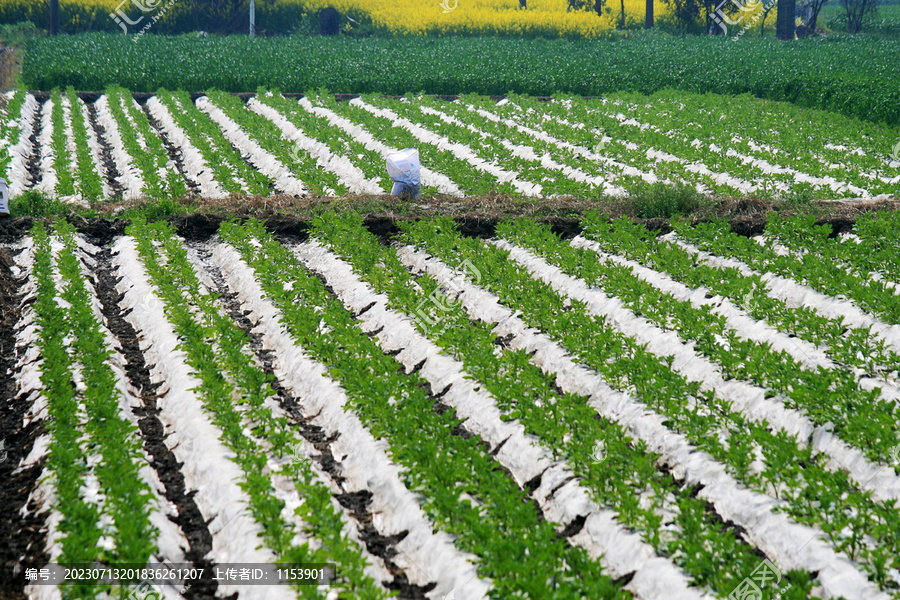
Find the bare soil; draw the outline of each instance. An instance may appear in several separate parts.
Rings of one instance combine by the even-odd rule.
[[[38,437],[45,432],[43,419],[33,419],[27,426],[23,426],[24,417],[32,409],[33,397],[19,390],[16,380],[18,373],[16,365],[19,354],[27,351],[26,347],[16,348],[16,329],[22,310],[20,288],[26,280],[14,277],[11,267],[14,263],[12,254],[5,248],[0,248],[0,441],[4,442],[0,454],[0,540],[4,540],[0,547],[0,600],[24,599],[24,574],[21,570],[21,564],[43,564],[50,560],[44,549],[46,544],[45,514],[30,499],[44,470],[44,459],[23,469],[17,469],[23,458],[30,454]]]
[[[582,232],[580,223],[586,212],[595,210],[612,218],[628,217],[652,230],[667,234],[671,229],[670,218],[636,219],[625,200],[597,201],[566,198],[531,200],[502,196],[468,198],[434,197],[411,200],[389,196],[357,196],[341,198],[315,197],[298,198],[282,195],[266,197],[235,196],[218,200],[190,198],[175,202],[179,213],[166,218],[185,239],[203,242],[214,235],[223,221],[257,218],[274,234],[297,241],[305,241],[316,216],[328,212],[355,212],[363,215],[366,226],[385,241],[400,233],[399,222],[445,215],[455,220],[465,235],[487,238],[493,237],[497,224],[512,218],[529,218],[549,225],[566,240]],[[872,211],[900,209],[900,199],[825,201],[791,204],[748,198],[719,200],[678,219],[689,219],[694,224],[720,218],[728,218],[733,232],[748,236],[761,234],[770,214],[788,215],[813,214],[818,224],[831,224],[835,235],[851,230],[859,216]],[[141,201],[113,201],[94,205],[97,216],[89,218],[72,213],[66,217],[82,232],[99,240],[100,245],[123,233],[129,221],[119,216],[125,209],[139,209],[149,203]],[[0,243],[14,242],[27,234],[35,219],[27,215],[0,220]]]

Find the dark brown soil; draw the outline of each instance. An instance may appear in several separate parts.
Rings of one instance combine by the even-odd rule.
[[[192,241],[205,241],[217,233],[219,226],[225,219],[217,215],[199,213],[192,215],[174,217],[170,221],[173,227],[177,230],[178,234],[187,240]]]
[[[183,149],[172,144],[167,133],[163,129],[160,122],[151,114],[146,102],[140,105],[152,128],[161,141],[169,157],[173,162],[178,173],[181,174],[189,190],[196,195],[200,195],[200,186],[198,182],[190,178],[186,171],[184,163]]]
[[[29,141],[31,151],[26,162],[26,168],[29,174],[30,186],[38,185],[42,181],[42,176],[40,168],[40,146],[38,139],[42,130],[42,120],[41,116],[46,102],[39,102],[39,106],[35,110],[32,131]]]
[[[207,263],[206,268],[207,273],[215,283],[223,305],[238,326],[248,335],[255,354],[272,380],[270,384],[277,395],[280,406],[290,417],[300,433],[320,454],[312,456],[322,470],[340,487],[345,480],[341,473],[341,466],[332,453],[331,446],[337,437],[327,438],[320,427],[310,424],[312,416],[303,414],[300,401],[281,385],[274,373],[274,356],[272,352],[263,348],[262,335],[253,332],[253,324],[241,308],[237,295],[232,292],[219,269]],[[399,554],[396,545],[409,533],[404,531],[391,536],[384,536],[373,526],[373,516],[370,509],[372,494],[367,489],[353,493],[335,494],[335,498],[349,513],[356,522],[362,540],[370,553],[381,558],[394,578],[390,581],[381,582],[389,589],[399,591],[399,598],[411,600],[426,600],[426,593],[434,589],[436,583],[420,586],[411,584],[404,570],[392,560]],[[194,246],[200,256],[205,259],[209,258],[210,252],[202,246]]]
[[[0,248],[0,441],[4,442],[0,454],[0,538],[3,542],[0,546],[0,600],[25,599],[23,564],[45,564],[50,558],[44,551],[46,545],[45,512],[39,512],[39,507],[28,501],[42,474],[45,460],[20,471],[14,472],[24,457],[29,455],[37,438],[44,432],[43,420],[34,420],[23,427],[24,417],[32,408],[34,398],[19,391],[16,381],[18,355],[24,353],[28,348],[16,348],[16,326],[21,314],[20,286],[25,280],[16,280],[10,269],[14,259],[6,248]],[[26,517],[21,516],[22,509],[26,509]]]
[[[67,219],[79,232],[87,237],[93,244],[101,247],[111,243],[115,238],[124,234],[125,227],[130,223],[128,221],[120,219],[86,218],[78,216],[72,216]]]
[[[31,217],[17,217],[13,218],[0,218],[0,243],[12,243],[16,242],[28,233],[35,220]]]
[[[125,371],[132,388],[139,392],[143,405],[133,410],[138,419],[143,447],[151,459],[150,463],[164,487],[164,495],[177,509],[177,516],[171,520],[180,527],[190,546],[184,555],[195,567],[204,569],[205,577],[191,584],[183,593],[188,600],[210,600],[216,597],[217,583],[212,576],[212,563],[205,557],[212,549],[212,537],[208,525],[193,498],[196,491],[187,489],[181,467],[174,454],[164,442],[166,436],[163,425],[158,417],[160,410],[157,406],[157,390],[160,384],[151,382],[150,367],[146,364],[137,334],[120,309],[121,296],[114,288],[120,279],[116,275],[109,248],[104,248],[95,257],[98,261],[93,281],[107,326],[114,336],[125,359]]]
[[[187,214],[169,219],[185,238],[199,241],[211,237],[219,222],[231,218],[241,221],[250,218],[261,219],[274,234],[299,241],[305,239],[314,216],[331,211],[351,211],[363,215],[366,226],[385,242],[400,233],[399,222],[441,216],[453,218],[466,236],[492,237],[497,224],[509,219],[526,218],[550,224],[555,232],[567,240],[581,232],[581,218],[589,211],[597,211],[612,218],[628,217],[650,229],[666,233],[671,230],[668,218],[642,219],[633,217],[627,202],[620,200],[595,201],[566,198],[531,200],[501,196],[487,196],[475,198],[429,197],[412,201],[390,196],[351,196],[338,199],[315,196],[297,198],[291,196],[277,195],[267,197],[233,196],[226,199],[195,199],[183,201]],[[784,215],[813,214],[819,223],[830,223],[836,234],[852,227],[859,215],[876,210],[900,210],[900,200],[876,201],[826,201],[796,205],[745,198],[722,200],[704,207],[685,217],[695,223],[721,218],[729,218],[734,232],[745,235],[755,235],[761,232],[769,215],[776,213]],[[102,209],[104,214],[125,208],[140,208],[141,202],[107,203]]]
[[[107,133],[105,129],[99,122],[97,114],[97,109],[93,103],[96,99],[89,101],[85,100],[88,110],[88,120],[96,136],[99,147],[100,162],[102,163],[102,170],[106,177],[106,181],[110,188],[114,197],[121,197],[124,191],[124,189],[120,182],[122,174],[118,169],[115,161],[112,156],[112,149],[107,137]]]
[[[595,210],[611,218],[628,217],[651,230],[667,233],[671,230],[669,219],[640,219],[632,217],[617,203],[555,199],[531,202],[501,197],[467,198],[431,198],[415,203],[388,196],[343,198],[339,200],[319,197],[296,198],[287,196],[257,197],[233,197],[226,200],[202,200],[184,203],[192,212],[167,218],[182,237],[190,241],[204,241],[214,236],[223,220],[233,219],[240,222],[253,217],[263,221],[268,230],[281,238],[302,242],[308,238],[313,218],[327,211],[353,211],[364,216],[364,225],[384,243],[390,243],[401,231],[399,225],[403,221],[440,216],[453,218],[463,235],[487,238],[492,237],[498,224],[508,219],[527,218],[549,224],[553,231],[566,240],[581,233],[581,218],[589,211]],[[695,224],[718,218],[728,218],[733,232],[746,236],[757,235],[763,231],[769,215],[814,214],[817,224],[831,224],[834,235],[851,230],[859,216],[871,211],[900,209],[900,201],[829,201],[800,206],[779,205],[752,199],[740,199],[702,208],[688,218]],[[122,233],[128,221],[112,217],[124,208],[140,208],[141,202],[108,202],[96,209],[106,217],[86,219],[73,214],[68,217],[80,229],[104,242]],[[15,241],[25,234],[33,221],[30,216],[0,220],[0,242]]]

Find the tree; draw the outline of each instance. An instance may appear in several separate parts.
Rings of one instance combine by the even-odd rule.
[[[625,29],[625,11],[624,0],[620,0],[621,5],[620,14],[621,15],[619,28],[621,29]]]
[[[49,22],[49,30],[50,35],[57,35],[59,32],[59,0],[50,0],[49,9],[50,9]]]
[[[770,2],[768,1],[764,3],[763,8],[761,15],[761,20],[760,37],[764,37],[764,32],[765,22],[769,13],[775,5],[774,1]]]
[[[860,32],[865,21],[877,14],[877,0],[841,0],[841,5],[844,9],[844,13],[849,33],[856,34]]]
[[[646,0],[645,21],[645,29],[650,29],[654,27],[654,0]]]
[[[605,0],[568,0],[568,7],[567,11],[578,10],[595,11],[600,16],[602,16]]]
[[[337,35],[340,30],[340,14],[334,7],[328,6],[321,10],[319,14],[319,35]]]
[[[705,0],[664,0],[670,7],[673,15],[677,21],[684,25],[685,30],[696,24],[700,16],[701,1],[705,5]]]
[[[821,10],[824,5],[829,0],[802,0],[798,8],[798,15],[805,26],[809,28],[810,32],[814,34],[817,26],[817,20]]]
[[[219,33],[244,33],[247,29],[247,10],[248,0],[191,0],[191,6],[197,30]]]
[[[795,0],[777,0],[776,37],[781,40],[794,40],[795,16],[796,7]]]

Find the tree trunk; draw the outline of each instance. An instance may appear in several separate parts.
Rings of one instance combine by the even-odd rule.
[[[814,35],[816,30],[818,17],[822,8],[827,1],[823,2],[815,2],[812,7],[810,21],[808,25],[813,33]]]
[[[50,17],[49,15],[50,22],[49,27],[50,31],[50,35],[57,35],[59,32],[59,0],[50,0]]]
[[[625,13],[624,0],[621,0],[621,12],[620,29],[625,29]]]
[[[772,8],[772,5],[768,5],[767,9],[765,4],[762,12],[761,23],[760,34],[760,38],[764,37],[765,27],[765,23],[767,19],[768,15]]]
[[[781,40],[791,40],[794,38],[795,8],[795,0],[777,0],[777,7],[776,32],[776,37]]]
[[[649,29],[653,28],[654,24],[654,7],[653,0],[646,0],[646,10],[645,25],[645,29]]]

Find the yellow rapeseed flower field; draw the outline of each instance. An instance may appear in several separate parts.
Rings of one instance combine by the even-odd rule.
[[[376,31],[399,35],[495,35],[533,37],[596,38],[606,35],[618,25],[621,14],[622,0],[607,0],[603,16],[584,10],[569,11],[567,0],[527,0],[527,9],[520,9],[519,0],[256,0],[257,15],[264,23],[267,13],[278,19],[306,16],[312,19],[325,6],[334,6],[342,13],[370,20]],[[69,32],[100,30],[118,31],[118,27],[108,15],[121,5],[126,15],[137,12],[129,0],[91,0],[60,0],[60,12],[63,30]],[[0,0],[0,22],[32,21],[46,28],[47,15],[46,4],[32,0]],[[183,19],[192,10],[188,0],[179,0],[161,21],[171,23],[173,32],[191,26],[191,19]],[[627,25],[643,24],[645,16],[645,0],[623,0]],[[663,0],[654,0],[654,11],[657,19],[672,16],[668,6]],[[153,6],[165,0],[136,0],[137,4]]]
[[[316,12],[327,6],[333,6],[342,12],[362,13],[368,15],[375,26],[396,34],[419,35],[492,34],[532,36],[594,38],[615,27],[620,17],[621,0],[607,0],[604,16],[588,11],[568,11],[568,0],[528,0],[526,9],[520,9],[518,0],[306,0],[302,4],[308,12]],[[624,0],[626,18],[643,23],[646,5],[644,0]],[[656,0],[654,6],[655,16],[664,16],[669,13],[667,4]]]

